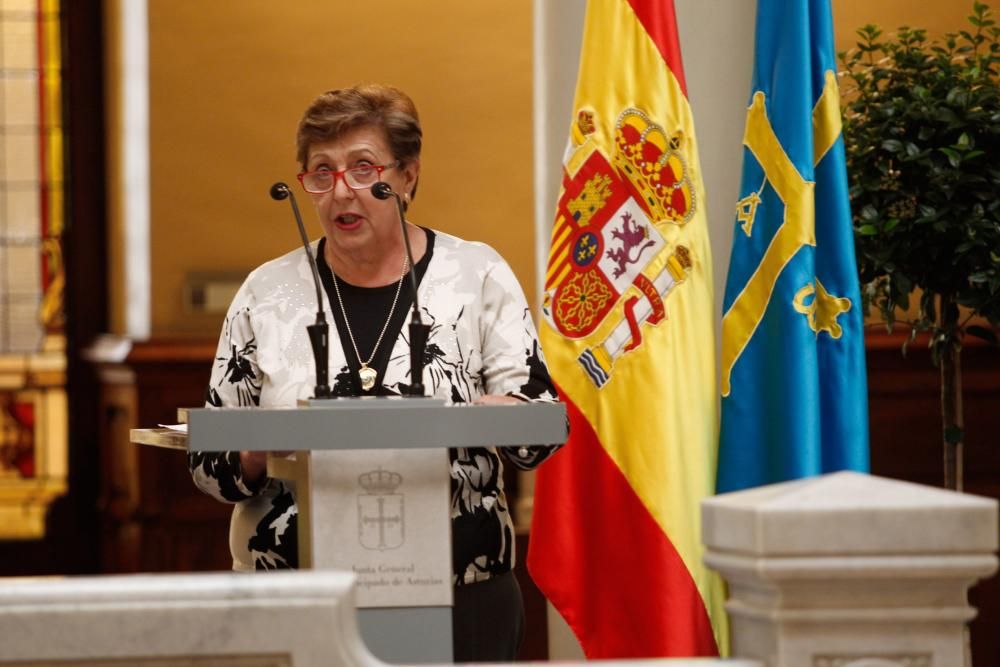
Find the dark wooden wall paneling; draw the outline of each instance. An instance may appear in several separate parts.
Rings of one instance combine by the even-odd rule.
[[[180,340],[155,340],[134,345],[125,362],[100,366],[104,381],[101,394],[101,476],[99,504],[102,510],[102,571],[107,572],[181,572],[231,569],[228,546],[228,521],[232,508],[200,492],[190,480],[184,452],[131,444],[128,430],[177,422],[177,408],[202,406],[215,349],[215,343]]]
[[[926,337],[919,338],[911,344],[905,357],[900,353],[904,335],[869,334],[867,359],[869,374],[871,469],[873,474],[935,486],[943,485],[943,457],[940,409],[940,372],[932,365]],[[965,427],[965,492],[1000,499],[1000,350],[968,338],[962,354]],[[980,612],[971,625],[973,665],[1000,665],[1000,638],[995,631],[1000,625],[1000,578],[994,577],[975,586],[969,600]]]

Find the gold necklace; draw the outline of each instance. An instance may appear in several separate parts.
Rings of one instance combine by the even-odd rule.
[[[331,270],[335,292],[345,324],[350,341],[360,364],[358,372],[363,391],[371,390],[375,385],[377,378],[377,371],[369,366],[375,356],[392,318],[401,290],[402,285],[408,266],[408,258],[404,255],[402,270],[390,311],[367,361],[362,361],[353,335],[339,289],[336,274]]]

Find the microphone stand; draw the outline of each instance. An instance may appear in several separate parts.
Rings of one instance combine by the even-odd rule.
[[[321,283],[315,259],[309,247],[309,243],[294,195],[289,187],[284,182],[277,182],[270,188],[270,196],[277,201],[289,199],[297,224],[300,237],[312,271],[316,291],[317,305],[317,310],[315,323],[306,327],[313,352],[315,365],[316,385],[314,389],[314,398],[321,399],[332,398],[328,380],[329,329],[323,308],[322,292],[320,287]]]
[[[411,247],[406,228],[405,211],[402,200],[398,193],[394,192],[388,184],[380,181],[371,187],[372,195],[381,201],[392,197],[396,203],[400,225],[408,261],[412,295],[412,305],[411,320],[409,325],[410,345],[410,383],[408,395],[422,397],[426,394],[422,379],[426,344],[429,337],[430,326],[423,323],[419,310],[418,293],[418,288],[415,265]]]

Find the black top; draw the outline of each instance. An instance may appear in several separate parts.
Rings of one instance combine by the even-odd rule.
[[[331,391],[334,396],[392,395],[382,384],[394,344],[412,307],[413,300],[409,271],[404,277],[398,300],[378,349],[369,366],[378,373],[376,384],[370,391],[362,391],[358,370],[361,364],[351,342],[333,283],[336,280],[358,352],[363,359],[368,359],[388,316],[398,287],[398,283],[372,288],[355,286],[334,275],[325,260],[325,237],[319,241],[317,249],[317,268],[330,302],[333,317],[349,367],[339,369],[334,379]],[[415,265],[418,287],[433,255],[435,235],[431,229],[421,228],[427,236],[427,246],[425,254]]]

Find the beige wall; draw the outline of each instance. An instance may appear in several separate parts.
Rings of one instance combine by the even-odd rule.
[[[903,26],[927,29],[930,37],[938,37],[946,33],[969,28],[966,18],[972,11],[973,0],[922,1],[918,0],[832,0],[832,4],[835,26],[836,47],[838,52],[854,47],[857,41],[856,30],[867,24],[875,24],[888,34]],[[1000,10],[1000,4],[993,2],[994,9]]]
[[[884,31],[883,37],[894,34],[900,26],[926,29],[931,40],[939,39],[945,34],[971,28],[966,17],[972,13],[972,0],[946,0],[942,2],[915,2],[911,0],[832,0],[835,28],[835,40],[838,53],[854,48],[858,40],[856,30],[867,24],[874,24]],[[867,325],[879,325],[883,320],[877,309],[872,308],[866,318]],[[917,318],[919,299],[915,297],[910,299],[911,307],[907,312],[912,317]],[[993,3],[996,8],[1000,10],[1000,4]]]
[[[411,214],[412,221],[492,244],[509,260],[532,301],[535,295],[532,159],[532,4],[530,0],[496,1],[435,0],[430,3],[386,0],[376,5],[309,0],[276,3],[271,0],[149,0],[151,243],[152,335],[216,335],[221,317],[186,313],[182,300],[183,279],[191,272],[243,272],[296,246],[295,228],[286,204],[270,201],[266,189],[276,180],[294,181],[293,134],[300,112],[317,92],[363,80],[397,84],[413,96],[422,114],[426,139],[420,192]],[[889,30],[903,24],[932,27],[932,35],[963,28],[972,2],[919,3],[908,0],[833,0],[838,50],[852,46],[855,28],[872,21]],[[307,198],[301,197],[307,224],[315,237],[319,230]],[[750,54],[733,54],[715,63],[747,63]],[[728,244],[716,245],[716,263],[727,262]],[[694,108],[712,109],[713,101],[698,95]],[[116,301],[111,321],[119,321],[123,304]]]
[[[507,258],[530,296],[534,285],[531,144],[531,1],[435,0],[430,3],[394,0],[373,3],[320,0],[149,0],[152,335],[217,334],[221,317],[186,315],[181,299],[184,276],[191,271],[246,271],[295,247],[298,242],[289,206],[268,198],[268,187],[278,179],[295,185],[294,131],[302,110],[319,91],[363,81],[397,84],[415,98],[426,134],[419,194],[409,216],[413,222],[492,244]],[[313,237],[320,233],[309,199],[301,196],[303,215]]]

